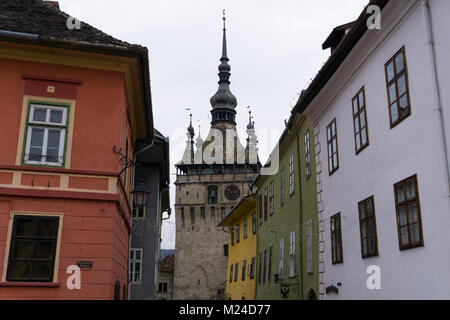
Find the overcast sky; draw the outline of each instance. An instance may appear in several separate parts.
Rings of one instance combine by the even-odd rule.
[[[58,0],[62,10],[121,40],[142,45],[149,49],[151,87],[155,128],[171,139],[171,183],[176,179],[174,166],[181,158],[186,138],[185,133],[189,120],[189,112],[193,113],[194,127],[198,134],[198,124],[202,125],[202,138],[206,137],[210,124],[210,98],[217,90],[217,77],[222,37],[222,9],[226,9],[228,50],[231,67],[231,90],[238,100],[237,127],[243,130],[248,122],[248,112],[247,105],[251,107],[260,144],[259,149],[260,157],[264,163],[284,127],[284,120],[289,118],[291,108],[295,103],[300,91],[305,89],[329,56],[329,50],[322,51],[321,45],[334,27],[354,20],[358,17],[368,0],[174,0]],[[162,248],[175,248],[175,223],[173,217],[163,224],[163,237]],[[171,184],[172,208],[175,195],[175,186]],[[241,142],[245,143],[246,134],[240,133]]]

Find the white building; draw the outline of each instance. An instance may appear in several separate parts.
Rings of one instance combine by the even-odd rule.
[[[332,47],[332,55],[308,89],[303,93],[294,110],[305,113],[314,125],[318,189],[320,272],[320,299],[450,299],[450,189],[448,151],[450,139],[450,43],[449,39],[450,25],[450,0],[371,0],[381,8],[381,29],[368,30],[366,9],[354,23],[335,29],[323,47]],[[380,268],[380,289],[375,288],[377,272],[368,274],[368,267],[374,265]],[[328,127],[334,132],[327,136]]]

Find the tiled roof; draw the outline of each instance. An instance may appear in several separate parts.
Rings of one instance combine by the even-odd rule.
[[[174,270],[174,255],[170,255],[165,258],[159,261],[159,270],[163,272],[173,272]]]
[[[53,4],[40,0],[0,0],[0,30],[38,35],[42,39],[53,39],[102,45],[126,47],[142,48],[141,46],[133,45],[115,38],[81,21],[81,28],[70,30],[67,26],[67,20],[70,16],[60,10]]]

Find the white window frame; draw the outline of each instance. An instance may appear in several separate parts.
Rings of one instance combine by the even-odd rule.
[[[306,243],[307,247],[307,271],[309,274],[313,274],[313,235],[312,224],[312,220],[310,220],[306,223],[307,239]]]
[[[290,243],[289,262],[289,277],[294,277],[297,275],[296,260],[295,235],[295,231],[290,233]]]
[[[311,168],[310,163],[311,165],[310,148],[310,135],[309,130],[308,128],[305,132],[304,136],[304,140],[305,158],[305,170],[306,176],[308,179],[311,175]]]
[[[289,158],[289,187],[290,195],[292,195],[294,193],[295,189],[294,170],[294,154],[292,151]]]
[[[280,240],[279,258],[279,270],[278,268],[279,279],[283,279],[284,273],[284,238],[283,238],[281,239]]]
[[[64,162],[65,145],[67,126],[67,117],[68,107],[62,106],[55,106],[35,103],[31,103],[27,127],[27,137],[25,146],[24,163],[27,164],[46,165],[53,166],[62,166]],[[33,129],[39,129],[44,130],[43,143],[42,148],[41,161],[29,160],[31,144],[31,138]],[[58,155],[58,162],[54,162],[44,161],[47,155],[48,137],[49,130],[60,131],[60,137]],[[46,109],[46,121],[33,121],[35,109]],[[56,123],[50,122],[50,118],[51,110],[55,110],[62,111],[62,119],[61,123]]]
[[[141,248],[131,248],[130,251],[130,260],[129,264],[130,264],[129,270],[130,274],[130,284],[141,284],[142,278],[142,271],[143,253],[143,249]],[[135,267],[136,263],[140,263],[140,267],[138,272],[136,272]],[[140,252],[140,259],[136,259],[136,252]],[[139,277],[139,281],[135,280],[136,273]],[[133,252],[133,258],[131,258],[131,252]]]

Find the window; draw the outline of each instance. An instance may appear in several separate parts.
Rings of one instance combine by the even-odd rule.
[[[272,245],[269,249],[269,253],[268,270],[268,279],[269,283],[271,281],[272,267],[272,257],[273,249]]]
[[[352,100],[353,122],[354,128],[355,150],[357,154],[369,145],[368,129],[367,124],[367,117],[365,97],[365,88],[363,87]]]
[[[45,105],[34,103],[30,103],[26,134],[26,141],[23,162],[27,164],[58,166],[64,166],[64,155],[68,118],[68,106]]]
[[[130,279],[130,283],[136,284],[140,284],[141,282],[142,267],[143,249],[137,249],[134,248],[130,249]]]
[[[268,214],[268,190],[266,187],[264,190],[264,220],[267,220]]]
[[[243,221],[243,238],[246,239],[248,237],[247,232],[247,219],[246,217]]]
[[[338,150],[337,132],[336,123],[336,119],[332,119],[334,120],[327,126],[327,137],[328,159],[328,170],[330,175],[336,171],[339,167]]]
[[[406,59],[405,49],[403,46],[385,65],[385,70],[389,108],[391,129],[411,114],[409,91],[407,66]]]
[[[231,236],[230,234],[231,242],[232,247],[234,244],[234,228],[230,228],[231,230]]]
[[[221,212],[220,213],[222,221],[223,220],[225,216],[225,207],[221,207]]]
[[[239,243],[240,241],[240,225],[238,224],[236,224],[236,243]]]
[[[167,293],[167,282],[159,282],[158,291],[158,292],[163,293]]]
[[[256,258],[257,257],[252,257],[250,269],[250,279],[254,279],[255,270]]]
[[[304,141],[305,161],[305,170],[306,178],[308,179],[311,175],[311,165],[310,146],[310,132],[308,128],[305,132],[304,137]]]
[[[237,263],[236,262],[235,267],[234,282],[237,282],[238,276],[239,267],[239,263]]]
[[[266,283],[267,267],[267,250],[268,249],[264,250],[264,258],[263,275],[263,283]]]
[[[283,273],[284,267],[284,239],[280,239],[279,259],[279,268],[278,272],[279,276],[279,279],[283,279],[284,271]]]
[[[244,281],[245,281],[246,271],[246,260],[243,260],[242,265],[242,269],[241,280]]]
[[[263,256],[263,252],[260,252],[259,257],[259,262],[258,277],[258,281],[261,285],[262,273],[262,264]]]
[[[394,186],[395,194],[395,199],[397,219],[399,242],[400,251],[401,250],[422,246],[424,245],[422,227],[418,185],[416,175],[415,175],[403,181],[398,183]]]
[[[190,213],[191,225],[194,226],[195,224],[195,208],[193,207],[190,208]]]
[[[58,238],[59,217],[24,215],[14,215],[13,225],[6,280],[8,281],[41,282],[49,282],[53,281],[56,253],[56,249]]]
[[[253,212],[252,215],[252,234],[255,234],[256,232],[256,212]]]
[[[146,206],[137,206],[135,202],[135,200],[133,197],[133,204],[132,217],[135,219],[144,219],[145,217],[146,210]]]
[[[185,220],[184,209],[182,206],[180,214],[182,227],[184,228],[185,226]]]
[[[311,220],[306,223],[307,234],[306,236],[307,240],[306,242],[307,250],[307,262],[307,270],[308,274],[313,274],[313,229],[312,220]]]
[[[289,262],[289,277],[295,277],[297,273],[296,262],[296,256],[295,235],[295,231],[290,233],[290,243]]]
[[[211,207],[211,221],[216,221],[215,212],[215,207]]]
[[[208,189],[208,204],[217,204],[218,202],[218,187],[216,186],[209,186]]]
[[[269,209],[270,215],[273,215],[274,211],[274,181],[271,181],[269,187]]]
[[[293,194],[295,190],[294,189],[295,182],[294,177],[294,154],[292,151],[289,158],[289,187],[290,195],[292,195]]]
[[[361,249],[362,257],[365,258],[374,256],[378,256],[377,236],[375,215],[374,200],[373,196],[369,198],[358,203],[358,207],[360,223]]]
[[[232,264],[230,267],[230,273],[229,282],[232,283],[233,279],[233,270],[234,266]]]
[[[200,213],[202,221],[205,223],[206,219],[205,212],[205,207],[201,207],[200,209]]]
[[[330,218],[331,238],[332,263],[333,264],[343,263],[342,245],[341,224],[341,220],[340,213],[336,214]]]
[[[281,168],[280,177],[280,200],[282,206],[284,204],[285,192],[285,167]]]
[[[262,199],[262,195],[259,195],[258,205],[259,215],[259,224],[261,225],[263,220],[263,216],[262,218],[263,212]]]

